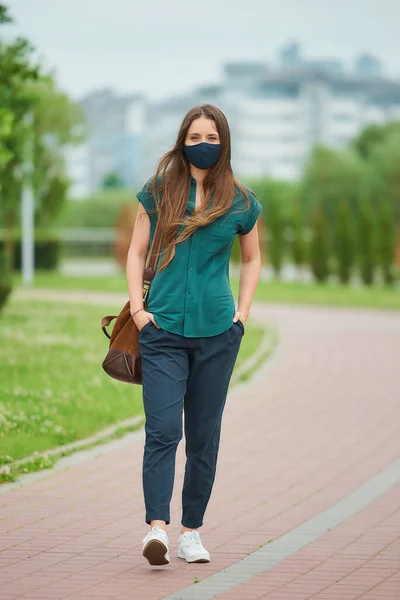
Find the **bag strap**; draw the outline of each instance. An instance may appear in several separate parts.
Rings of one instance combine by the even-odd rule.
[[[160,219],[158,216],[156,227],[151,246],[146,259],[146,263],[147,265],[144,271],[143,278],[143,300],[145,305],[151,283],[155,275],[156,267],[161,248],[162,240],[160,223]],[[105,328],[119,315],[115,315],[113,316],[106,316],[102,318],[101,325],[102,329],[107,338],[112,339]]]
[[[155,275],[157,263],[161,249],[162,241],[160,221],[161,221],[159,214],[153,238],[151,247],[148,253],[146,262],[147,264],[143,274],[143,300],[146,301],[147,297],[150,287],[152,281]]]

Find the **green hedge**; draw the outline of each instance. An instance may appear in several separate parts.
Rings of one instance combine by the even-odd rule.
[[[61,241],[57,235],[52,233],[36,231],[35,233],[34,248],[34,256],[35,268],[46,270],[53,270],[58,267],[61,255]],[[22,270],[22,251],[21,232],[15,232],[13,236],[14,246],[14,251],[12,264],[12,268],[17,271]],[[2,253],[4,246],[4,240],[0,238],[0,254]]]
[[[127,203],[131,203],[136,206],[138,202],[135,190],[108,190],[83,200],[69,200],[65,204],[64,210],[58,219],[55,225],[62,228],[74,227],[104,228],[114,227],[120,214],[121,210]]]

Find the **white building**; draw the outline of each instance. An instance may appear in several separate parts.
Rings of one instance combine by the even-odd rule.
[[[143,151],[142,146],[145,122],[146,102],[142,96],[138,95],[118,96],[111,90],[107,89],[94,92],[82,99],[81,103],[86,116],[87,136],[84,145],[67,150],[66,157],[68,174],[72,183],[70,189],[70,196],[76,198],[86,197],[102,188],[105,177],[112,174],[118,176],[125,187],[134,187],[139,185],[141,180],[142,161]]]
[[[195,90],[190,94],[184,96],[174,97],[164,101],[148,105],[146,116],[145,133],[143,137],[142,176],[142,180],[146,181],[150,176],[154,174],[156,167],[162,155],[172,148],[176,141],[180,126],[185,115],[190,109],[199,104],[206,103],[210,103],[219,104],[221,95],[221,86],[205,86]]]
[[[152,175],[161,156],[174,145],[182,119],[187,111],[195,105],[206,103],[216,104],[224,111],[229,121],[232,135],[232,164],[236,175],[241,179],[268,176],[286,180],[294,180],[300,177],[309,153],[315,144],[322,144],[338,148],[344,147],[366,125],[400,118],[400,83],[384,77],[380,61],[369,55],[358,56],[352,73],[345,70],[341,62],[335,59],[321,60],[304,60],[299,45],[295,43],[284,48],[280,54],[279,64],[271,69],[265,62],[248,62],[230,63],[225,65],[221,84],[196,89],[184,96],[173,97],[161,102],[150,103],[138,95],[118,97],[110,89],[89,94],[82,102],[87,116],[89,135],[85,145],[72,154],[70,171],[73,181],[73,191],[80,197],[83,190],[90,194],[101,188],[105,175],[116,172],[127,187],[139,187]]]
[[[281,52],[281,66],[271,71],[266,65],[254,63],[235,63],[226,65],[221,105],[225,110],[231,125],[233,142],[233,167],[239,177],[260,177],[265,175],[287,180],[299,178],[310,151],[316,143],[339,148],[344,147],[362,129],[369,124],[386,122],[400,117],[400,83],[383,78],[379,61],[369,56],[362,56],[357,60],[355,72],[350,74],[344,72],[340,61],[305,61],[300,58],[298,45],[292,45]]]
[[[91,191],[91,186],[89,176],[89,149],[87,144],[83,144],[78,146],[68,148],[65,152],[65,160],[66,168],[70,181],[70,185],[68,194],[70,198],[77,199],[84,199],[90,195]]]
[[[268,74],[260,85],[243,94],[236,104],[234,120],[234,164],[239,176],[252,177],[267,175],[282,179],[296,179],[300,176],[309,152],[316,143],[333,147],[342,148],[367,125],[374,123],[383,123],[400,117],[400,85],[386,80],[375,82],[347,76],[329,76],[321,71],[309,70],[302,73],[285,74],[275,73]]]

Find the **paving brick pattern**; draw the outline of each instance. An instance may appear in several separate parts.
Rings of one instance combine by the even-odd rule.
[[[400,317],[399,313],[268,305],[254,306],[253,315],[278,328],[281,343],[273,360],[248,385],[232,390],[225,411],[216,482],[201,533],[205,544],[212,554],[212,563],[188,565],[176,557],[184,460],[184,443],[179,446],[170,528],[171,562],[167,567],[151,568],[141,555],[141,541],[148,529],[145,525],[141,483],[142,433],[131,444],[0,495],[0,600],[24,599],[29,600],[158,600],[222,569],[315,516],[363,484],[400,454],[400,380],[399,373],[400,343]],[[396,486],[364,510],[263,574],[217,597],[250,600],[258,598],[340,600],[383,600],[400,597],[400,486]]]
[[[381,498],[333,530],[328,532],[312,544],[294,554],[275,567],[245,584],[239,585],[230,591],[216,596],[220,600],[242,599],[297,600],[387,600],[400,598],[400,483]]]

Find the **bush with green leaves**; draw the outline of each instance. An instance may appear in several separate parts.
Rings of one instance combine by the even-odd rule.
[[[386,199],[381,199],[378,204],[378,250],[377,254],[379,267],[380,267],[383,280],[386,285],[392,285],[395,278],[394,272],[395,266],[396,240],[396,227],[395,210],[392,202]]]
[[[311,220],[314,209],[323,204],[327,218],[333,221],[337,203],[341,198],[345,197],[353,210],[356,210],[357,200],[362,179],[364,172],[363,163],[359,156],[352,149],[338,150],[318,145],[313,148],[308,158],[305,168],[300,189],[300,195],[308,216]]]
[[[377,261],[376,232],[376,223],[371,201],[365,198],[360,200],[359,204],[358,227],[358,252],[360,276],[363,282],[367,285],[372,285],[374,281],[375,270]]]
[[[312,236],[310,252],[311,270],[317,282],[324,282],[328,277],[330,273],[330,264],[329,260],[330,256],[330,242],[328,225],[326,215],[322,205],[315,207],[312,216],[312,221],[311,225],[312,231]]]
[[[269,241],[268,248],[269,260],[274,272],[275,276],[279,277],[281,272],[284,254],[284,225],[281,202],[277,198],[271,197],[268,205],[267,228],[269,233],[268,240]]]
[[[307,260],[307,250],[305,240],[305,235],[304,220],[300,201],[297,197],[293,202],[292,207],[292,235],[293,233],[292,242],[292,259],[297,268],[301,268]]]
[[[339,279],[342,283],[348,283],[350,280],[355,260],[355,235],[353,217],[348,201],[342,198],[337,204],[335,219],[335,251],[337,262],[337,268]]]
[[[57,268],[59,264],[61,255],[61,241],[59,237],[56,233],[52,233],[45,230],[36,230],[34,233],[34,264],[36,269],[53,270]],[[17,230],[13,232],[12,237],[13,245],[12,262],[11,266],[13,270],[20,271],[22,268],[22,239],[21,232]],[[0,253],[4,251],[5,241],[0,238]]]
[[[136,192],[133,190],[126,189],[124,190],[107,190],[94,195],[86,199],[78,200],[68,200],[61,215],[56,222],[59,227],[70,228],[77,228],[81,227],[90,228],[113,228],[116,224],[123,207],[130,203],[134,206],[137,206]]]

